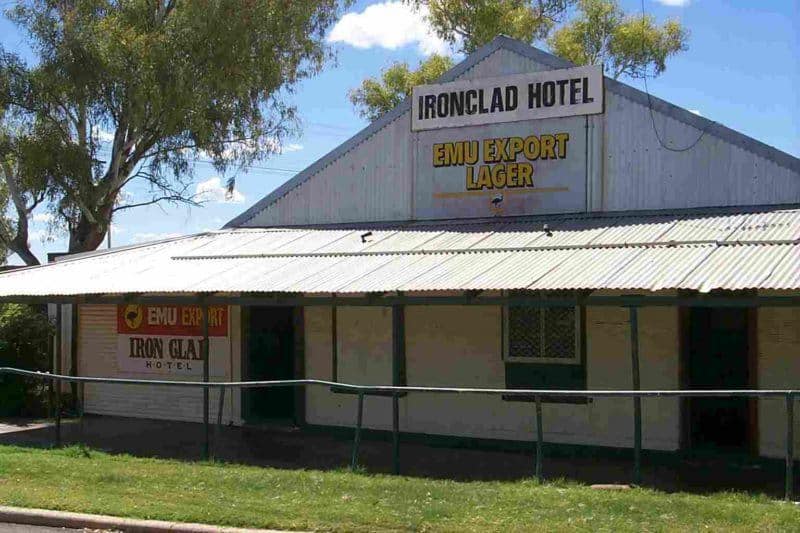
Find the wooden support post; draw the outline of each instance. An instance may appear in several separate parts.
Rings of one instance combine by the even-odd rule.
[[[62,305],[57,303],[56,310],[55,350],[54,373],[60,375],[62,371]],[[62,443],[61,426],[62,397],[61,382],[57,380],[53,380],[53,384],[55,391],[55,446],[60,447]]]
[[[332,365],[331,378],[333,382],[338,382],[338,338],[337,315],[337,308],[334,300],[334,304],[331,307],[331,343]]]
[[[541,396],[536,394],[535,399],[536,421],[536,430],[537,434],[536,449],[535,472],[536,479],[540,484],[543,480],[542,472],[543,450],[543,436]]]
[[[632,372],[632,386],[633,390],[640,390],[639,346],[638,337],[638,308],[634,306],[629,307],[630,323],[630,336],[631,350]],[[637,485],[641,484],[641,458],[642,436],[641,405],[641,398],[637,396],[633,398],[634,414],[634,468],[633,483]]]
[[[209,311],[208,306],[205,302],[201,302],[202,326],[202,332],[203,336],[202,343],[203,373],[203,382],[209,382],[210,370],[209,343]],[[203,458],[207,461],[210,457],[210,434],[209,411],[209,387],[203,387],[203,413],[204,435],[204,449]]]
[[[78,303],[73,303],[70,307],[70,318],[71,322],[70,329],[70,376],[78,377],[78,334],[79,326]],[[81,408],[82,396],[81,389],[78,383],[72,382],[70,386],[72,397],[75,407],[76,412],[80,412]]]
[[[794,402],[796,398],[790,393],[786,395],[786,419],[787,423],[786,432],[786,460],[785,483],[785,499],[790,502],[793,497],[793,487],[794,481],[793,477],[794,455]]]
[[[400,470],[399,447],[399,397],[397,392],[392,395],[392,439],[393,461],[393,473],[398,475]]]
[[[360,391],[358,392],[357,407],[357,416],[351,462],[351,470],[356,470],[357,466],[359,449],[361,437],[361,433],[363,418],[363,405],[364,393]]]
[[[392,308],[392,366],[393,380],[392,382],[394,386],[406,386],[406,360],[405,337],[405,308],[401,305],[394,305]],[[399,426],[399,393],[393,393],[392,398],[393,426],[393,472],[399,475],[399,447],[400,443]]]

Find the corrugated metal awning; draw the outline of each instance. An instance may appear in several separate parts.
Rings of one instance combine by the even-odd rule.
[[[378,292],[525,289],[535,290],[608,289],[634,290],[691,289],[699,291],[754,289],[800,290],[800,208],[728,214],[694,214],[553,219],[545,228],[543,221],[433,224],[409,223],[372,229],[306,228],[231,229],[78,256],[47,265],[11,271],[0,275],[0,297],[183,293],[264,293],[347,294]]]

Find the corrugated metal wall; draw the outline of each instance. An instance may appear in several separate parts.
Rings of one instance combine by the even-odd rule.
[[[410,191],[413,150],[411,144],[409,115],[405,114],[399,118],[289,193],[280,201],[269,208],[248,225],[256,225],[391,220],[410,219]]]
[[[594,211],[623,211],[645,209],[676,209],[707,206],[728,206],[800,203],[800,174],[708,132],[692,150],[675,152],[662,148],[657,139],[648,107],[606,89],[606,113],[590,119],[590,161],[588,175],[588,207]],[[366,222],[413,219],[413,175],[418,134],[411,133],[409,111],[402,115],[246,222],[245,226],[291,225],[348,222]],[[458,79],[492,77],[544,70],[548,67],[513,51],[501,48],[462,74]],[[702,133],[695,127],[653,110],[656,126],[663,141],[670,147],[687,147]]]
[[[676,153],[662,148],[654,130],[649,108],[606,90],[605,137],[603,187],[601,203],[605,211],[772,204],[800,202],[800,175],[771,161],[710,134],[705,134],[693,149]],[[656,127],[663,142],[671,148],[685,148],[696,140],[703,131],[653,110]]]

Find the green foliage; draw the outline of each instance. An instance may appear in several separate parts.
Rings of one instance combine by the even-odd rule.
[[[577,64],[597,64],[603,66],[606,74],[614,78],[624,75],[634,78],[661,74],[666,68],[667,58],[687,49],[688,33],[678,21],[668,21],[660,26],[649,16],[626,15],[615,0],[579,0],[577,17],[554,32],[546,41],[554,53]]]
[[[284,530],[369,532],[382,531],[515,532],[540,531],[612,531],[616,532],[665,531],[713,531],[717,532],[796,531],[800,518],[798,506],[760,496],[731,493],[705,494],[666,493],[641,488],[619,491],[598,490],[568,482],[500,481],[460,481],[331,471],[278,469],[230,464],[197,463],[131,457],[75,448],[48,450],[0,446],[0,503],[6,505],[239,527],[258,527]]]
[[[437,35],[454,46],[460,46],[460,51],[468,53],[489,42],[500,33],[527,42],[545,37],[573,0],[442,0],[414,0],[415,6],[426,5],[429,13],[428,20]]]
[[[398,62],[383,71],[380,78],[369,78],[363,81],[360,87],[350,91],[349,98],[361,116],[369,120],[373,120],[400,104],[406,97],[410,96],[414,86],[433,82],[453,66],[453,61],[447,57],[435,54],[420,63],[416,70],[411,70],[406,62]]]
[[[190,190],[192,163],[199,157],[211,157],[218,171],[246,166],[277,151],[282,140],[296,131],[296,111],[286,100],[300,81],[318,72],[331,56],[324,35],[339,14],[339,0],[306,0],[298,3],[281,0],[82,0],[58,3],[49,0],[21,0],[6,14],[30,40],[36,58],[29,65],[11,53],[0,53],[0,109],[5,109],[6,131],[14,132],[0,156],[15,162],[4,174],[19,182],[18,218],[28,216],[27,207],[37,199],[37,193],[22,186],[27,179],[35,181],[49,209],[70,233],[70,252],[92,250],[102,242],[114,211],[162,201],[197,203]],[[131,204],[118,206],[119,193],[135,181],[152,194]]]
[[[416,7],[427,6],[428,21],[436,34],[462,52],[470,53],[501,33],[528,43],[544,38],[554,53],[578,65],[601,64],[608,75],[615,77],[626,75],[634,78],[663,73],[669,57],[687,49],[688,33],[678,21],[669,21],[660,26],[650,17],[626,15],[615,0],[578,0],[574,18],[553,31],[575,0],[406,0]],[[384,70],[380,78],[367,78],[358,89],[350,91],[350,99],[361,116],[373,120],[400,103],[414,85],[433,81],[438,67],[452,66],[452,62],[445,63],[446,58],[432,56],[429,60],[421,63],[418,71],[409,70],[407,63],[396,63]]]
[[[49,367],[49,354],[48,349],[52,328],[44,309],[40,307],[17,304],[1,304],[0,309],[0,366],[8,366],[32,370],[46,371]],[[27,380],[14,376],[3,376],[0,385],[0,416],[42,416],[45,405],[45,383],[39,380]]]

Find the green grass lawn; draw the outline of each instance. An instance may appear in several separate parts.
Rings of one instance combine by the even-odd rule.
[[[344,472],[296,471],[212,463],[192,463],[111,455],[75,447],[53,450],[0,446],[0,504],[132,517],[238,526],[346,531],[405,530],[438,531],[573,531],[679,531],[693,530],[740,531],[800,531],[800,507],[762,497],[728,493],[712,495],[666,494],[651,490],[604,491],[569,483],[503,482],[461,482]]]

